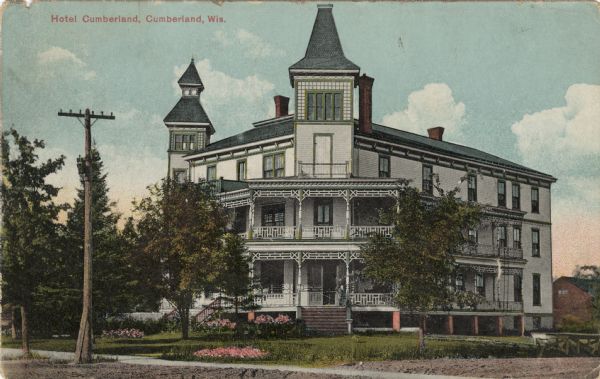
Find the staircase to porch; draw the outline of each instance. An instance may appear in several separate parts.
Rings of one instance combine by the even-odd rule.
[[[302,318],[306,326],[307,330],[328,334],[343,334],[347,333],[346,314],[346,307],[302,307]]]

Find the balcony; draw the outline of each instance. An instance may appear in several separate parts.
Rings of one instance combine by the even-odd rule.
[[[298,164],[298,176],[308,178],[350,178],[349,162],[339,163],[306,163],[299,161]]]
[[[381,234],[385,236],[391,236],[393,226],[350,226],[349,231],[346,230],[346,226],[336,225],[332,226],[305,226],[301,228],[301,239],[310,240],[329,239],[340,239],[363,240],[367,239],[371,234]],[[294,226],[256,226],[252,228],[252,239],[258,240],[291,239],[300,239],[300,227]],[[249,239],[248,232],[238,234],[243,238]]]
[[[523,250],[518,248],[504,247],[482,244],[468,244],[463,247],[462,254],[466,256],[487,257],[515,259],[523,259]]]

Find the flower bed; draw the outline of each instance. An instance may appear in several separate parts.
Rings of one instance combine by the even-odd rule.
[[[195,352],[194,355],[199,358],[230,358],[249,359],[260,358],[268,355],[268,353],[257,348],[247,347],[217,347],[219,348],[207,349],[203,349]]]
[[[144,332],[138,329],[132,328],[130,329],[126,329],[104,330],[102,333],[102,337],[107,338],[144,338]]]
[[[231,321],[228,319],[218,319],[216,320],[212,320],[205,323],[205,327],[209,329],[228,330],[234,330],[236,327],[236,323]]]
[[[267,315],[259,315],[254,321],[254,323],[258,325],[271,324],[277,324],[281,325],[286,324],[292,324],[293,320],[288,315],[280,314],[275,318],[271,317],[273,316]]]

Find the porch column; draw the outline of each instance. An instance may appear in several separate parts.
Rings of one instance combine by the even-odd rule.
[[[447,334],[452,335],[454,334],[454,326],[453,317],[452,315],[448,315],[447,318],[447,329],[446,327]]]
[[[302,318],[301,311],[301,299],[302,295],[301,291],[302,285],[302,254],[300,251],[300,255],[297,261],[298,266],[297,283],[297,295],[296,304],[297,310],[296,315],[296,319],[300,319]]]
[[[517,316],[518,320],[518,324],[519,328],[520,336],[524,336],[525,334],[525,318],[524,314],[520,314],[522,315]]]
[[[250,195],[249,216],[249,223],[248,238],[249,240],[253,239],[254,216],[255,210],[254,191],[250,190]]]
[[[296,238],[298,239],[302,239],[302,204],[304,199],[303,190],[301,189],[299,190],[298,199],[298,205],[299,203],[298,210],[298,216],[297,229]]]
[[[345,288],[346,303],[348,303],[350,299],[350,276],[349,278],[350,272],[350,252],[346,252],[345,262],[346,266]]]
[[[479,333],[479,320],[477,315],[474,315],[472,321],[472,331],[473,335],[478,335]]]
[[[503,317],[501,316],[497,316],[496,321],[496,332],[498,336],[502,336],[503,334],[503,327],[504,329],[503,322]]]
[[[345,235],[346,239],[350,239],[350,205],[351,199],[350,194],[350,190],[346,190],[345,192],[345,196],[344,197],[346,201],[346,228]]]
[[[392,318],[392,327],[393,331],[398,332],[400,331],[401,325],[400,311],[393,311]]]

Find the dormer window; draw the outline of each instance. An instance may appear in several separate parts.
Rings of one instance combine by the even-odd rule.
[[[307,93],[307,100],[306,111],[307,109],[306,119],[313,121],[327,121],[342,120],[342,92],[316,92],[312,91]]]

